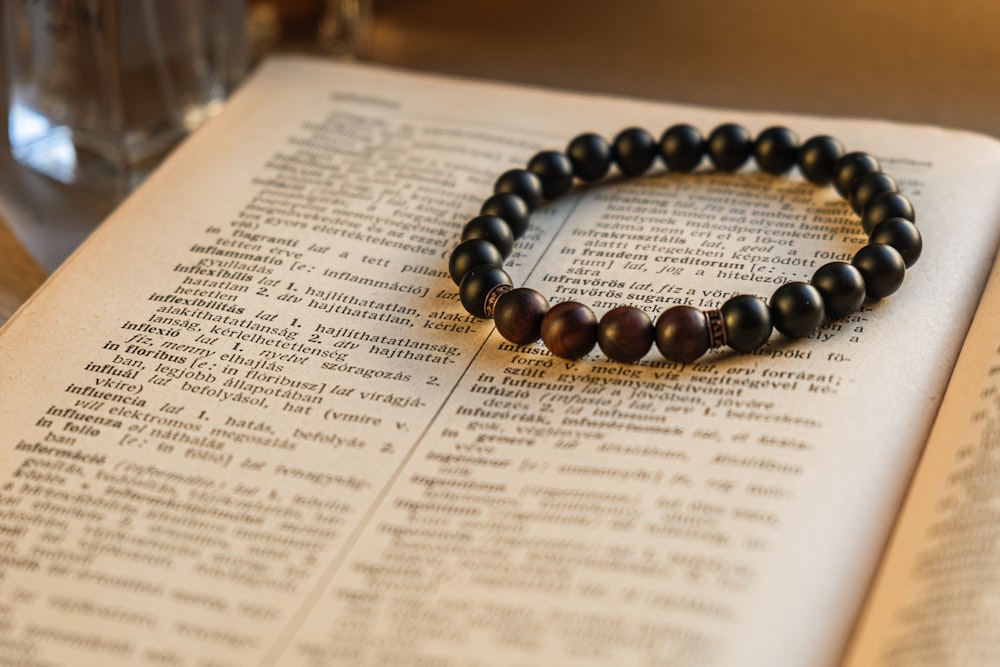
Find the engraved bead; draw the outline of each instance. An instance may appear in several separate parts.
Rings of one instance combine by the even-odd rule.
[[[854,256],[852,263],[860,272],[864,280],[866,294],[869,298],[878,299],[888,296],[895,292],[902,284],[905,276],[905,262],[897,250],[891,246],[883,244],[875,244],[863,247]]]
[[[915,223],[915,212],[912,205],[906,197],[896,192],[890,192],[877,195],[867,203],[861,215],[862,226],[866,233],[870,233],[878,224],[891,218],[903,218]]]
[[[834,174],[834,165],[844,154],[844,147],[838,140],[827,135],[817,135],[807,140],[800,148],[798,158],[798,166],[804,177],[813,184],[824,185],[832,181]]]
[[[863,277],[856,267],[846,263],[837,261],[828,263],[820,267],[814,274],[810,282],[817,288],[822,296],[825,314],[829,319],[838,319],[858,310],[864,302],[865,296],[865,283]]]
[[[573,165],[569,158],[560,151],[548,150],[537,153],[528,163],[528,169],[538,177],[542,184],[542,194],[545,199],[552,200],[562,196],[573,186]]]
[[[612,146],[612,156],[622,173],[631,177],[640,175],[650,168],[656,157],[657,145],[651,134],[643,128],[632,127],[622,131],[614,138]]]
[[[781,286],[773,293],[769,305],[771,318],[774,328],[785,336],[796,338],[808,336],[819,328],[825,315],[822,296],[815,286],[802,282],[791,282]]]
[[[741,126],[733,123],[726,123],[715,128],[708,137],[707,146],[709,155],[716,168],[723,171],[734,172],[744,165],[751,153],[753,144],[751,136],[748,130]]]
[[[503,257],[499,250],[491,243],[483,239],[469,239],[459,244],[452,252],[449,258],[449,272],[451,277],[456,284],[461,284],[462,280],[467,273],[476,267],[482,265],[490,265],[502,267],[503,263]]]
[[[916,225],[910,221],[903,218],[890,218],[875,226],[869,237],[869,244],[886,244],[895,248],[900,254],[907,268],[911,267],[920,257],[922,250],[922,237]]]
[[[500,175],[494,185],[494,193],[509,193],[514,194],[521,198],[527,206],[529,211],[534,211],[541,205],[543,198],[541,180],[532,172],[525,169],[516,168],[507,171]]]
[[[513,193],[500,193],[493,195],[486,200],[480,209],[480,213],[484,215],[493,215],[505,220],[510,227],[515,239],[520,238],[528,228],[530,212],[523,199]]]
[[[720,308],[725,328],[727,343],[731,348],[740,352],[749,352],[755,350],[766,342],[771,334],[772,328],[768,306],[763,300],[757,297],[748,295],[741,295],[730,298]]]
[[[704,312],[694,307],[686,305],[678,305],[670,308],[662,313],[657,319],[655,327],[655,342],[658,349],[665,358],[671,361],[687,364],[696,360],[709,350],[708,324]]]
[[[566,152],[573,166],[573,172],[580,180],[589,182],[601,179],[608,173],[612,160],[611,149],[607,141],[599,135],[592,133],[586,133],[578,136],[569,143]]]
[[[753,146],[753,154],[761,170],[770,174],[781,174],[786,172],[795,165],[798,156],[799,144],[798,137],[789,128],[776,126],[765,129],[758,136]]]
[[[877,159],[869,154],[862,152],[853,152],[845,154],[833,164],[833,185],[842,198],[848,199],[855,182],[861,177],[867,174],[881,171],[881,166]]]
[[[689,172],[694,170],[702,160],[706,150],[705,140],[699,130],[690,125],[684,124],[677,124],[665,130],[660,139],[659,144],[660,154],[668,168],[673,171],[682,172]]]
[[[640,309],[630,306],[620,306],[609,311],[600,319],[597,334],[597,342],[603,353],[612,360],[630,363],[642,358],[649,350],[654,340],[654,327],[648,315]]]
[[[553,306],[541,320],[541,338],[548,349],[554,356],[570,359],[576,359],[584,356],[592,350],[597,341],[598,320],[592,310],[585,305],[577,302],[567,301]]]
[[[726,330],[721,311],[717,309],[704,311],[705,318],[706,318],[710,349],[715,349],[725,346],[727,341]]]
[[[516,288],[501,296],[497,302],[493,315],[495,325],[499,333],[509,342],[520,345],[528,344],[538,340],[541,335],[541,323],[544,316],[549,309],[549,304],[543,295],[535,290],[528,288]]]
[[[510,255],[513,249],[514,239],[512,232],[508,224],[501,218],[491,215],[480,215],[468,222],[462,232],[461,240],[466,241],[472,239],[483,239],[494,245],[505,260]]]
[[[485,309],[486,304],[491,292],[500,286],[512,286],[512,280],[504,270],[496,266],[481,265],[468,272],[462,280],[459,290],[460,299],[462,304],[472,316],[486,320],[489,316]]]

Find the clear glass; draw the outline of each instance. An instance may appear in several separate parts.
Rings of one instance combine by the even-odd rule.
[[[63,182],[111,195],[125,195],[182,138],[218,112],[228,93],[245,73],[244,0],[3,0],[8,35],[6,40],[9,94],[8,126],[9,144],[16,160]]]
[[[363,57],[368,46],[373,17],[373,13],[371,0],[326,0],[318,29],[317,42],[321,51],[334,57],[350,59]]]

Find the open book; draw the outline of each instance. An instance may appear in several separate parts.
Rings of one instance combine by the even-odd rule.
[[[996,529],[1000,419],[1000,279],[989,277],[1000,230],[1000,143],[967,133],[878,122],[741,113],[536,90],[295,59],[271,60],[232,100],[224,114],[189,140],[103,224],[0,333],[0,610],[0,663],[23,665],[768,665],[992,665],[1000,650]],[[503,341],[488,322],[466,315],[447,272],[447,255],[502,171],[588,130],[609,137],[626,126],[643,126],[655,134],[678,121],[709,129],[732,120],[753,131],[784,123],[804,138],[823,133],[877,156],[915,206],[926,249],[899,292],[796,342],[776,335],[753,355],[713,352],[690,366],[669,363],[653,352],[634,365],[611,363],[597,352],[573,362]],[[856,218],[833,190],[748,169],[746,173],[663,174],[580,188],[537,212],[507,265],[513,279],[557,299],[578,298],[599,313],[626,302],[656,313],[677,302],[712,308],[737,292],[769,297],[779,283],[807,277],[829,259],[849,257],[864,239]]]

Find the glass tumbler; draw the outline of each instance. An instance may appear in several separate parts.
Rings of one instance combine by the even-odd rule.
[[[179,140],[218,112],[227,95],[245,73],[244,0],[4,0],[9,94],[8,125],[9,144],[16,160],[59,181],[118,198],[131,190]]]
[[[373,19],[372,0],[325,0],[323,11],[318,28],[317,43],[320,51],[336,58],[353,59],[363,56],[368,48]]]

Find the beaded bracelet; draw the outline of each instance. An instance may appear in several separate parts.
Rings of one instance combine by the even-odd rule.
[[[688,364],[712,349],[727,345],[738,352],[751,352],[765,343],[774,329],[791,338],[809,337],[826,319],[839,319],[859,309],[866,298],[879,299],[894,293],[902,284],[906,269],[914,264],[922,252],[922,238],[916,227],[913,207],[873,156],[863,152],[846,153],[840,141],[826,135],[814,136],[802,144],[788,127],[769,127],[754,140],[744,127],[730,123],[715,128],[706,140],[696,128],[682,123],[666,129],[658,143],[644,128],[627,128],[610,143],[597,134],[585,133],[572,140],[564,153],[548,150],[536,154],[524,169],[510,169],[500,176],[479,214],[464,227],[460,242],[449,257],[449,273],[459,287],[461,304],[475,317],[492,318],[501,336],[520,346],[541,339],[553,355],[569,359],[583,357],[597,344],[608,358],[627,363],[639,360],[655,345],[667,360]],[[603,179],[614,164],[627,178],[644,174],[659,156],[670,171],[693,172],[707,155],[715,169],[735,173],[753,156],[762,171],[778,176],[797,166],[806,180],[820,186],[831,183],[859,216],[869,241],[848,263],[837,261],[820,266],[809,282],[792,281],[778,287],[768,303],[759,297],[742,294],[726,300],[719,309],[704,311],[688,305],[675,305],[660,314],[655,324],[645,312],[632,306],[615,307],[598,320],[589,306],[573,301],[563,301],[550,308],[545,296],[530,288],[515,288],[502,263],[527,227],[530,214],[546,200],[554,200],[571,190],[575,179],[587,183]]]

